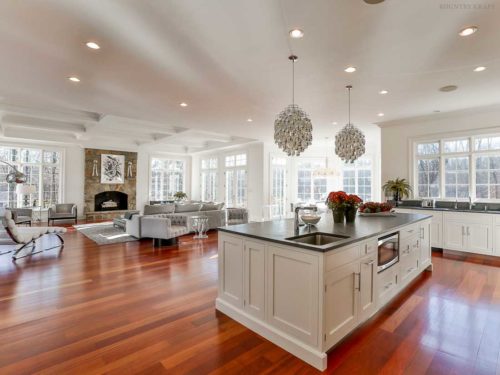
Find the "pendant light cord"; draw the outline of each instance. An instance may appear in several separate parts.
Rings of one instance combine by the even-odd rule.
[[[351,112],[351,91],[352,87],[353,86],[349,85],[345,87],[348,89],[348,124],[351,124],[350,114]]]
[[[292,59],[292,102],[293,106],[295,104],[294,101],[294,69],[295,59]]]

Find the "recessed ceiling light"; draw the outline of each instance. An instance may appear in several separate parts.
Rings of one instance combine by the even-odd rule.
[[[337,125],[337,122],[333,121],[335,122],[332,122],[332,125]]]
[[[384,95],[388,94],[388,91],[386,90],[382,90],[378,92],[380,93],[378,94]]]
[[[439,87],[439,91],[444,92],[449,92],[457,90],[458,87],[455,85],[446,85],[448,86],[444,86],[440,88]]]
[[[386,114],[383,113],[381,112],[377,114],[377,116],[382,117]]]
[[[80,82],[80,79],[78,77],[72,76],[67,78],[69,79],[69,80],[73,82]]]
[[[460,36],[469,36],[475,33],[478,29],[478,27],[474,26],[470,26],[461,30],[459,33]]]
[[[253,119],[252,118],[248,118],[247,121],[248,122],[253,122]]]
[[[189,105],[187,103],[183,102],[179,104],[181,105],[179,106],[183,107],[187,107]]]
[[[293,29],[289,31],[289,35],[293,38],[298,39],[303,37],[304,36],[304,32],[300,29]]]
[[[479,67],[474,68],[474,72],[481,72],[487,69],[485,68],[487,67],[481,66],[477,66]]]
[[[86,43],[86,45],[87,47],[95,50],[100,49],[100,47],[97,43],[89,41],[89,42]]]
[[[344,70],[344,71],[348,73],[352,73],[356,71],[358,69],[354,68],[356,67],[350,66],[348,67]]]

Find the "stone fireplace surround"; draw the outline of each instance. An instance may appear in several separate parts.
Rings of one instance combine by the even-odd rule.
[[[137,153],[121,151],[93,149],[85,148],[85,170],[84,193],[84,202],[85,200],[84,210],[87,220],[110,220],[122,214],[127,210],[136,210],[136,184],[137,162]],[[101,172],[100,167],[102,154],[125,155],[125,180],[123,184],[101,184]],[[96,195],[104,192],[120,192],[127,195],[127,208],[123,209],[112,208],[108,209],[96,210],[95,203]],[[94,160],[97,160],[98,168],[98,176],[92,176],[92,172]],[[129,160],[132,164],[132,177],[127,177],[127,168]],[[123,208],[123,203],[120,208]]]

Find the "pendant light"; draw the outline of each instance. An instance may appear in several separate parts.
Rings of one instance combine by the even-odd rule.
[[[289,58],[292,62],[292,104],[288,106],[280,113],[275,121],[274,126],[275,130],[274,135],[274,139],[279,148],[283,150],[289,156],[299,156],[312,142],[312,124],[307,114],[298,106],[294,103],[294,65],[298,57],[294,55],[289,56]]]
[[[344,128],[340,132],[336,134],[335,141],[335,153],[339,156],[341,160],[347,163],[352,163],[365,153],[365,135],[351,123],[350,115],[351,109],[351,93],[352,85],[345,86],[348,90],[348,122]]]

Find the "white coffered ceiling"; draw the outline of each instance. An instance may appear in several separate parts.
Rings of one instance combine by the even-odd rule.
[[[122,137],[135,144],[172,145],[191,151],[272,138],[274,116],[291,101],[291,67],[287,57],[292,52],[299,56],[296,68],[296,101],[312,118],[315,137],[331,136],[347,119],[345,84],[353,84],[352,101],[353,122],[367,127],[381,120],[376,113],[385,112],[384,121],[488,105],[500,102],[500,2],[496,0],[455,1],[451,0],[388,0],[378,5],[368,5],[361,0],[274,0],[114,0],[5,0],[0,2],[0,108],[3,112],[2,125],[4,136],[18,137],[28,133],[55,139],[62,136],[82,141],[98,139],[104,142]],[[467,25],[478,25],[479,31],[470,37],[458,37],[458,31]],[[291,41],[287,32],[296,26],[304,30],[304,38]],[[458,90],[446,93],[437,90],[444,85],[458,85]],[[89,50],[84,43],[90,40],[97,42],[101,50]],[[350,74],[343,72],[349,64],[358,68],[357,72]],[[472,72],[478,64],[488,67],[483,73]],[[79,84],[68,81],[68,76],[80,77]],[[472,8],[452,6],[465,3],[476,5]],[[382,88],[390,92],[386,95],[377,94]],[[188,103],[187,107],[179,107],[180,102]]]

